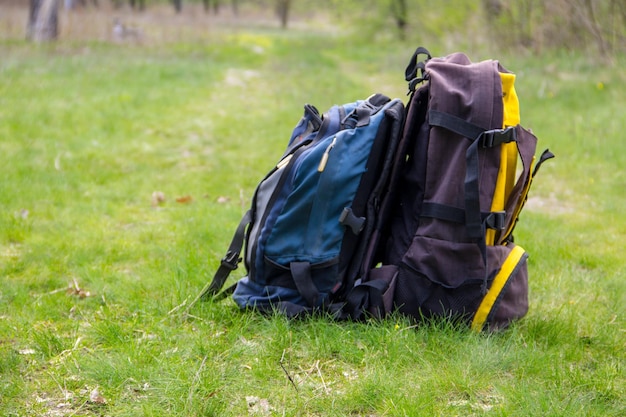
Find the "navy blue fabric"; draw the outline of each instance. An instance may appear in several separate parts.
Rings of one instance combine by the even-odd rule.
[[[238,282],[236,289],[233,295],[233,299],[241,309],[250,308],[268,309],[278,304],[282,301],[288,300],[296,304],[307,305],[306,301],[300,294],[297,289],[293,289],[285,287],[259,284],[255,282],[248,277],[245,277]]]
[[[326,121],[325,130],[330,136],[315,139],[313,143],[296,154],[295,161],[287,167],[286,178],[279,189],[271,190],[275,195],[275,199],[272,201],[266,218],[257,218],[261,223],[259,234],[250,236],[250,239],[256,243],[254,252],[251,259],[255,281],[262,284],[268,283],[266,278],[265,267],[265,262],[266,242],[276,223],[278,217],[283,210],[284,206],[289,195],[292,193],[296,183],[296,175],[303,160],[310,159],[309,153],[316,152],[313,158],[318,158],[318,165],[321,156],[332,139],[341,126],[341,118],[348,112],[353,110],[360,102],[356,102],[350,104],[344,105],[342,110],[337,106],[333,106],[325,115]],[[316,185],[309,183],[312,192],[314,192]],[[302,259],[291,259],[284,264],[287,264],[292,260],[304,260]],[[299,123],[295,130],[300,130],[301,127]],[[294,136],[292,133],[292,138],[290,144]],[[318,170],[316,166],[314,171]],[[311,263],[315,263],[314,259]]]
[[[266,194],[271,192],[272,196],[257,196],[259,201],[268,202],[268,207],[259,207],[257,211],[263,212],[262,218],[255,218],[256,225],[248,238],[251,249],[248,253],[250,266],[248,276],[240,280],[232,297],[240,308],[264,308],[281,303],[290,303],[311,307],[318,307],[324,304],[338,280],[338,261],[346,228],[339,220],[345,208],[350,208],[366,169],[372,147],[385,112],[363,100],[341,106],[335,106],[325,113],[319,132],[308,132],[307,127],[315,113],[308,109],[290,138],[289,146],[293,148],[303,135],[310,141],[297,149],[287,164],[276,175],[280,175],[280,181],[274,180],[273,187],[258,187]],[[358,111],[359,127],[349,127],[344,123],[357,108],[362,108],[365,104],[369,105],[367,112]],[[310,263],[310,274],[301,274],[295,283],[291,266]],[[326,154],[328,158],[325,164],[320,165]],[[301,294],[302,287],[307,289],[305,296]],[[318,295],[310,297],[315,288]],[[303,282],[303,276],[311,282]],[[309,306],[314,299],[314,306]]]

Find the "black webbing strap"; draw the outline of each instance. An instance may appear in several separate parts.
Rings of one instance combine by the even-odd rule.
[[[430,202],[423,202],[421,208],[420,217],[434,218],[450,222],[461,224],[466,224],[466,219],[465,210],[460,208],[442,204]],[[501,230],[505,229],[506,211],[497,211],[495,212],[481,212],[481,222],[484,223],[486,228],[497,230]]]
[[[485,232],[481,219],[480,213],[479,184],[480,176],[478,150],[478,141],[473,141],[467,150],[466,155],[466,174],[464,186],[465,196],[466,224],[467,233],[470,239],[476,240],[484,238]]]
[[[429,202],[423,202],[421,207],[420,214],[421,217],[433,218],[461,224],[465,224],[465,210],[460,208],[442,204]]]
[[[405,77],[406,81],[410,81],[418,76],[418,71],[422,66],[419,64],[422,63],[422,65],[424,61],[419,61],[418,59],[420,55],[426,55],[427,58],[426,61],[432,58],[431,54],[426,48],[422,47],[418,47],[411,58],[407,67],[405,71]]]
[[[408,83],[409,81],[409,93],[415,91],[416,85],[428,78],[427,77],[426,70],[426,62],[432,58],[431,54],[426,48],[422,47],[418,47],[411,58],[407,67],[405,71],[405,78]],[[424,54],[427,58],[423,61],[419,61],[419,56]]]
[[[447,113],[431,110],[429,113],[429,125],[441,127],[458,134],[466,138],[471,141],[477,141],[479,147],[487,148],[494,147],[499,145],[517,140],[516,131],[513,127],[508,127],[504,129],[498,129],[486,130],[454,115]]]
[[[547,150],[544,150],[539,159],[533,171],[532,176],[534,178],[538,171],[541,165],[547,160],[554,158],[555,156],[549,149],[545,149]]]
[[[312,279],[311,272],[311,266],[310,262],[290,262],[290,270],[294,281],[299,292],[306,301],[310,307],[316,307],[319,299],[319,292]]]
[[[245,238],[245,232],[246,228],[250,223],[252,219],[252,214],[249,210],[242,218],[236,230],[227,252],[223,259],[211,282],[204,287],[200,293],[192,303],[190,307],[200,299],[209,298],[214,298],[219,293],[228,277],[231,272],[236,269],[241,261],[240,255]]]
[[[472,141],[478,138],[478,137],[486,130],[454,115],[434,110],[429,110],[429,119],[428,121],[431,126],[436,126],[444,128],[468,139]]]
[[[486,228],[481,219],[479,183],[480,179],[479,158],[478,151],[479,139],[480,135],[475,138],[466,151],[466,174],[464,186],[465,196],[466,220],[466,227],[467,233],[470,239],[475,241],[479,248],[483,260],[484,270],[484,277],[481,292],[486,295],[488,288],[488,268],[486,238]]]
[[[357,283],[346,298],[346,302],[343,308],[343,313],[353,320],[360,320],[366,318],[368,314],[372,314],[378,318],[382,318],[387,312],[385,309],[383,295],[389,286],[389,283],[381,279]]]

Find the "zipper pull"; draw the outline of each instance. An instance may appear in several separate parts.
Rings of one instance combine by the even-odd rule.
[[[283,168],[289,163],[293,156],[293,154],[290,154],[286,156],[286,157],[279,161],[280,162],[276,165],[276,169],[281,169]]]
[[[332,149],[335,145],[336,141],[336,135],[328,146],[322,156],[322,158],[318,167],[318,172],[323,172],[326,166],[329,156],[329,154]]]

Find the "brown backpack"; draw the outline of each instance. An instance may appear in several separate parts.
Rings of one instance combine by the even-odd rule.
[[[537,137],[520,126],[518,100],[514,87],[515,76],[494,60],[472,63],[466,55],[459,53],[435,59],[424,48],[418,48],[410,61],[406,74],[411,96],[407,106],[406,121],[391,177],[389,193],[381,205],[381,212],[359,272],[360,277],[348,299],[343,313],[355,319],[371,314],[380,317],[396,310],[418,320],[443,316],[468,322],[475,330],[504,327],[513,320],[523,317],[528,309],[528,288],[527,253],[513,241],[512,233],[539,165],[555,155],[546,150],[535,163]]]

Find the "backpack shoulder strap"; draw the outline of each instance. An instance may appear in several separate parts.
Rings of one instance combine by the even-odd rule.
[[[246,227],[251,223],[252,217],[251,211],[249,209],[242,218],[235,232],[226,254],[222,259],[220,265],[213,278],[201,291],[188,307],[189,309],[198,301],[204,298],[215,297],[222,289],[228,277],[233,270],[237,269],[241,259],[240,254],[244,244]]]

